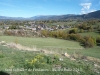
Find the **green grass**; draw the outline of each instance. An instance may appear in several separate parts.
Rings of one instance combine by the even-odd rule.
[[[88,32],[84,33],[78,33],[83,36],[87,36],[98,37],[100,35],[98,33],[92,32]]]
[[[73,47],[78,48],[82,48],[82,46],[80,46],[78,42],[71,41],[59,39],[51,38],[33,38],[21,37],[7,36],[0,36],[0,41],[13,42],[15,42],[17,39],[17,42],[21,44],[26,46],[31,47],[35,46],[39,48],[46,48],[44,47],[48,48],[52,47],[53,48],[60,48],[64,49],[69,48],[75,48]]]
[[[46,75],[47,72],[48,74],[49,75],[59,75],[57,74],[63,75],[67,75],[65,74],[72,75],[81,75],[79,74],[84,75],[89,75],[87,74],[92,75],[98,75],[98,74],[92,71],[93,67],[93,62],[86,62],[82,60],[78,62],[78,60],[76,61],[72,61],[67,58],[64,57],[64,59],[63,57],[64,61],[58,61],[57,63],[49,64],[44,64],[46,65],[45,68],[48,69],[51,67],[51,68],[54,67],[55,64],[61,65],[63,68],[68,68],[73,69],[71,68],[77,69],[81,69],[82,71],[81,70],[80,74],[76,72],[68,71],[62,72],[64,71],[60,72],[62,71],[54,71],[56,72],[50,71],[51,72],[47,71],[45,72],[44,70],[43,72],[37,71],[7,71],[7,69],[12,69],[10,68],[15,69],[20,69],[25,67],[25,64],[26,60],[30,60],[31,58],[31,60],[35,57],[33,56],[41,55],[38,53],[26,51],[22,52],[24,51],[20,51],[16,49],[12,49],[7,47],[0,46],[0,55],[2,55],[4,56],[0,58],[0,70],[3,71],[10,73],[12,73],[14,75]],[[48,56],[52,57],[55,55],[48,55],[47,58]],[[44,69],[44,67],[41,67],[41,69]],[[39,63],[38,65],[40,65]]]
[[[77,50],[67,50],[68,53],[73,54],[74,52],[78,53],[77,52],[83,55],[87,56],[96,57],[94,58],[99,58],[100,60],[100,47],[98,46],[96,46],[92,48],[85,48],[81,50],[75,49]]]
[[[89,61],[87,61],[89,62],[81,60],[79,61],[80,60],[74,61],[70,60],[67,58],[62,56],[61,57],[61,52],[67,52],[71,54],[74,54],[76,52],[80,53],[81,55],[90,56],[97,58],[99,58],[100,60],[100,47],[98,46],[93,47],[95,48],[81,49],[83,50],[78,49],[79,48],[83,48],[78,42],[65,40],[52,38],[31,38],[23,37],[7,36],[0,36],[0,41],[12,42],[16,41],[17,38],[18,43],[22,44],[23,45],[31,47],[36,45],[39,48],[44,48],[44,47],[48,48],[48,50],[50,49],[55,52],[55,51],[59,53],[60,53],[60,55],[58,55],[59,58],[63,58],[65,60],[63,61],[58,61],[57,63],[49,64],[45,64],[45,66],[44,67],[40,64],[42,63],[37,64],[37,66],[42,66],[41,68],[43,69],[44,68],[48,68],[46,69],[54,67],[54,65],[60,65],[64,68],[78,68],[76,69],[82,68],[82,72],[79,73],[81,74],[79,74],[76,72],[71,72],[73,71],[67,72],[66,71],[64,72],[59,71],[55,72],[49,71],[47,72],[29,71],[31,72],[27,71],[21,71],[23,72],[19,71],[17,72],[13,71],[9,72],[11,71],[7,71],[4,69],[16,68],[14,69],[20,68],[18,69],[22,68],[25,68],[26,60],[33,60],[34,56],[40,55],[42,54],[46,57],[51,56],[49,57],[51,58],[56,54],[49,54],[46,56],[44,55],[46,54],[30,51],[32,52],[28,51],[23,51],[6,47],[0,45],[0,70],[5,71],[9,73],[12,73],[14,75],[46,75],[46,73],[49,75],[59,75],[57,74],[63,75],[67,75],[65,74],[71,75],[99,75],[97,74],[96,73],[92,71],[93,67],[93,62]],[[45,59],[41,61],[46,61]],[[73,48],[77,48],[77,49],[75,49]]]
[[[4,41],[3,40],[7,42],[14,42],[17,38],[18,42],[19,43],[26,46],[31,47],[37,46],[35,47],[40,48],[46,49],[45,48],[48,50],[49,50],[60,53],[69,52],[67,53],[73,54],[75,52],[79,52],[84,55],[88,56],[97,57],[95,58],[100,58],[100,54],[99,56],[100,52],[100,47],[98,46],[96,46],[93,48],[86,49],[81,46],[80,45],[78,42],[65,40],[52,38],[32,38],[22,37],[8,36],[0,36],[0,41]],[[81,49],[82,48],[84,49]]]
[[[95,57],[100,59],[100,47],[98,46],[93,47],[95,48],[89,48],[81,51],[79,51],[85,55]]]

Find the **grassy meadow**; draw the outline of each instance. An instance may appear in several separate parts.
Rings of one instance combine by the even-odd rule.
[[[98,46],[93,47],[95,48],[91,48],[87,49],[89,48],[86,49],[81,46],[80,46],[79,42],[72,41],[59,39],[51,38],[33,38],[23,37],[9,36],[0,36],[0,41],[13,42],[15,43],[16,42],[22,45],[29,47],[36,47],[38,49],[39,48],[43,49],[41,48],[45,49],[49,49],[48,50],[59,52],[57,53],[63,52],[67,52],[73,54],[71,53],[77,52],[81,52],[82,54],[89,55],[91,56],[100,58],[99,53],[100,53],[100,49],[99,51],[100,47]]]
[[[48,65],[45,61],[47,60],[43,59],[41,60],[45,62],[45,64],[43,65],[39,64],[42,63],[43,62],[39,61],[41,63],[37,64],[34,65],[38,65],[42,68],[40,69],[50,69],[50,71],[33,71],[33,69],[31,68],[26,68],[26,66],[31,66],[26,64],[27,62],[27,60],[31,60],[38,55],[43,55],[45,57],[51,58],[51,57],[55,56],[54,54],[50,55],[45,55],[39,53],[27,51],[19,51],[19,50],[6,47],[0,46],[0,68],[1,66],[0,70],[3,71],[4,71],[10,74],[15,75],[46,75],[47,72],[48,74],[49,75],[57,75],[59,73],[61,75],[67,75],[65,74],[72,75],[81,75],[79,74],[85,75],[89,74],[96,75],[100,75],[92,71],[93,66],[94,68],[93,61],[86,61],[78,59],[76,60],[78,61],[73,61],[68,59],[68,58],[61,56],[58,55],[57,57],[59,58],[63,58],[63,61],[56,60],[58,61],[54,63],[48,63]],[[56,70],[58,71],[55,71],[51,68],[57,69],[53,66],[56,65],[61,65],[63,69],[64,68],[69,68],[68,70],[64,71],[59,71],[59,69]],[[78,73],[75,71],[67,71],[70,69],[75,69],[81,71]],[[97,71],[100,71],[98,68]],[[24,68],[26,69],[23,69]]]
[[[86,61],[84,61],[83,57],[88,56],[95,58],[100,59],[100,47],[98,46],[93,47],[95,48],[83,48],[78,42],[66,40],[51,38],[32,38],[24,37],[6,36],[0,36],[0,41],[6,41],[8,43],[12,42],[21,44],[22,45],[29,47],[33,47],[36,46],[38,50],[39,49],[43,49],[50,50],[56,53],[54,54],[47,54],[39,52],[40,53],[33,51],[26,51],[15,49],[8,47],[7,47],[0,45],[0,70],[2,71],[6,71],[6,72],[11,74],[12,75],[47,75],[45,74],[52,75],[67,75],[65,74],[72,75],[98,75],[100,74],[96,72],[100,72],[99,68],[96,68],[96,71],[94,71],[94,62],[96,62],[100,67],[100,62],[88,60]],[[66,52],[72,56],[73,56],[77,57],[75,61],[74,60],[70,60],[69,58],[62,56],[62,53],[64,53]],[[49,71],[33,71],[33,68],[36,68],[49,69]],[[58,68],[61,67],[62,69],[65,68],[68,70],[68,68],[71,69],[76,69],[72,71],[59,71]],[[16,69],[20,69],[23,71],[16,71]],[[57,71],[52,70],[52,68],[57,69]],[[61,61],[58,59],[60,58],[64,59]],[[78,73],[76,70],[80,70]],[[13,72],[12,70],[13,68]],[[29,70],[30,68],[30,72]],[[41,57],[38,57],[39,56]],[[42,57],[44,58],[41,58]]]
[[[15,42],[16,40],[16,42],[25,46],[31,47],[36,46],[38,48],[42,48],[46,47],[50,48],[48,47],[54,48],[52,47],[57,48],[64,48],[62,49],[71,48],[82,48],[82,46],[80,46],[78,42],[75,42],[67,40],[66,41],[61,39],[51,38],[34,38],[22,37],[8,36],[0,36],[0,41],[13,42]]]
[[[86,32],[84,33],[79,33],[80,35],[85,36],[91,36],[95,38],[99,36],[99,34],[95,32],[87,32],[89,33]]]

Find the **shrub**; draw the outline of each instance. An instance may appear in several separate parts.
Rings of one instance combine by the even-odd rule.
[[[77,40],[77,36],[74,34],[69,34],[68,36],[70,40]]]
[[[4,32],[5,35],[12,35],[12,33],[10,31],[6,30]]]
[[[68,34],[66,33],[64,33],[62,37],[63,39],[67,40],[68,38]]]
[[[96,42],[99,43],[100,43],[100,36],[96,38]]]
[[[75,34],[69,34],[68,37],[70,40],[74,40],[80,42],[84,41],[83,40],[83,37],[81,35]]]
[[[94,47],[95,43],[93,39],[93,38],[85,36],[84,39],[85,39],[84,46],[88,48],[89,47]]]
[[[43,67],[44,68],[49,65],[52,64],[56,64],[59,60],[60,59],[56,56],[51,57],[51,56],[40,55],[36,55],[33,59],[30,60],[25,62],[25,68],[32,68],[30,69],[37,68],[42,68]]]
[[[10,29],[17,29],[16,25],[13,25],[8,28]]]
[[[100,36],[96,38],[97,45],[100,45]]]
[[[96,45],[97,44],[96,39],[97,38],[92,37],[93,41],[94,41],[94,45]]]
[[[42,30],[41,33],[43,36],[48,37],[48,31],[46,30]]]
[[[83,33],[85,31],[82,29],[80,29],[80,33]]]
[[[73,30],[69,30],[69,34],[73,34],[71,33],[75,34],[79,31],[76,29],[71,29]]]

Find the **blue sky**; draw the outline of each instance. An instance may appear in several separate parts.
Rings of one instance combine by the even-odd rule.
[[[4,16],[17,17],[30,17],[40,15],[57,15],[72,14],[83,14],[95,11],[100,9],[100,0],[0,0],[0,16]]]

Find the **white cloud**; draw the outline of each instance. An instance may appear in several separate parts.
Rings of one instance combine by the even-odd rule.
[[[82,3],[79,5],[83,6],[82,10],[89,10],[92,4],[93,3]]]
[[[92,5],[92,3],[82,3],[79,5],[83,7],[81,10],[81,14],[85,14],[90,12],[94,10],[92,10],[90,9]]]

